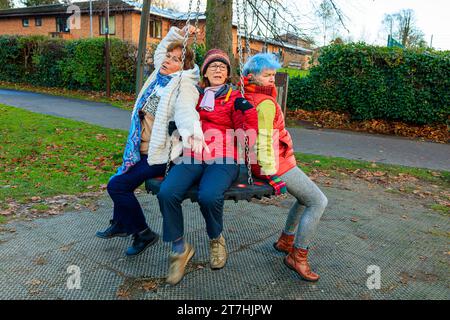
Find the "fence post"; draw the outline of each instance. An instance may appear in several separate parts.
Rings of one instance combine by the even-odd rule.
[[[289,77],[287,73],[279,72],[277,72],[275,78],[275,84],[277,91],[277,103],[280,105],[283,112],[284,118],[286,119],[287,97],[288,89]]]

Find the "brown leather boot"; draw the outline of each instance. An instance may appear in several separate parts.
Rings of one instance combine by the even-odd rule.
[[[293,249],[295,235],[288,235],[283,232],[278,240],[278,241],[273,244],[274,248],[278,251],[283,252],[287,254],[289,254]]]
[[[293,248],[292,252],[284,258],[284,263],[291,269],[297,272],[304,280],[314,282],[319,280],[320,276],[312,271],[307,260],[308,250],[303,249],[299,248]]]

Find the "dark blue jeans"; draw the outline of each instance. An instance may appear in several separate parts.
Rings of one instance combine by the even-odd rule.
[[[181,204],[185,194],[193,184],[199,182],[198,200],[202,214],[205,220],[206,224],[207,233],[210,239],[215,239],[220,235],[223,229],[223,217],[224,195],[225,191],[229,188],[238,175],[239,169],[236,164],[187,164],[183,163],[174,166],[164,180],[161,185],[160,191],[157,196],[163,218],[163,240],[167,242],[173,241],[182,237],[184,233],[184,225]]]
[[[148,179],[165,175],[166,164],[150,165],[148,164],[146,155],[141,155],[141,160],[124,174],[118,176],[114,176],[109,182],[107,186],[107,190],[114,203],[113,220],[118,223],[130,234],[135,234],[148,228],[142,209],[134,193],[137,188]]]

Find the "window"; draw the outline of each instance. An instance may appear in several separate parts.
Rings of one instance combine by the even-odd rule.
[[[67,17],[57,17],[56,20],[56,31],[59,32],[69,32],[70,30],[68,25],[67,24]]]
[[[42,26],[42,18],[35,18],[35,26]]]
[[[22,18],[22,23],[23,27],[29,27],[29,19],[28,18],[24,18],[23,20]]]
[[[154,20],[149,22],[150,36],[150,37],[154,38],[158,38],[161,39],[162,37],[162,21],[158,20],[159,21],[154,21]]]
[[[106,18],[105,16],[101,16],[100,19],[100,34],[104,35],[105,33],[106,35]],[[115,16],[110,16],[109,19],[109,34],[115,34]]]

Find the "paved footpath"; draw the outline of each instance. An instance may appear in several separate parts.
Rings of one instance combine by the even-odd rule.
[[[294,141],[295,150],[304,153],[378,162],[383,163],[450,171],[450,145],[418,141],[397,137],[357,133],[347,131],[294,128],[289,128]],[[62,97],[12,90],[0,90],[0,103],[37,112],[82,121],[110,128],[128,130],[130,116],[130,112],[117,108],[105,103],[100,103]]]

